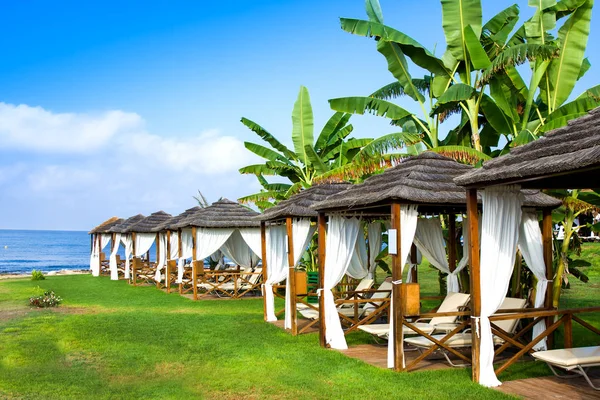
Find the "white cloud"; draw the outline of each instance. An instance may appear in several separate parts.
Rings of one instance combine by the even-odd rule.
[[[176,214],[194,205],[193,196],[199,188],[211,201],[223,196],[234,199],[259,190],[254,176],[241,176],[237,171],[240,167],[257,162],[257,157],[244,148],[242,141],[233,136],[223,135],[217,130],[206,130],[194,136],[181,137],[166,137],[146,132],[144,120],[137,114],[120,111],[111,111],[98,115],[72,113],[56,114],[38,107],[18,106],[0,103],[0,151],[8,154],[16,149],[20,150],[18,163],[3,162],[0,156],[0,191],[4,191],[5,201],[10,201],[11,209],[0,210],[0,219],[5,227],[25,227],[56,229],[68,227],[84,229],[97,224],[99,219],[115,215],[126,217],[139,213],[147,214],[161,209]],[[48,215],[47,226],[39,214],[28,224],[27,210],[19,211],[20,204],[41,210],[52,209],[52,216]],[[63,221],[66,226],[53,226],[50,221]],[[20,223],[11,224],[11,219]]]
[[[94,151],[106,145],[116,135],[130,132],[141,128],[143,121],[138,114],[119,111],[110,111],[96,115],[68,113],[53,113],[40,107],[31,107],[27,105],[15,105],[0,103],[0,148],[10,148],[43,152],[74,153]]]

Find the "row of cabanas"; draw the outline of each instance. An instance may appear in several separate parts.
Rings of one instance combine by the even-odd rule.
[[[255,257],[262,258],[265,321],[276,320],[273,289],[285,281],[285,327],[298,334],[295,270],[313,235],[318,235],[319,290],[318,319],[321,346],[342,349],[347,347],[335,296],[337,286],[345,275],[358,280],[374,273],[375,255],[381,250],[382,225],[387,230],[392,279],[389,315],[388,366],[399,371],[412,369],[416,363],[407,364],[404,355],[404,327],[413,328],[432,341],[433,348],[452,351],[446,343],[459,332],[455,329],[438,339],[412,326],[415,315],[407,314],[408,284],[403,279],[405,265],[416,264],[415,247],[437,268],[448,275],[448,292],[459,291],[458,273],[464,268],[469,267],[470,309],[452,314],[468,318],[461,326],[471,328],[473,380],[487,386],[499,385],[494,370],[494,345],[492,333],[502,336],[518,352],[496,371],[502,371],[523,355],[546,348],[546,339],[562,322],[576,318],[573,314],[580,311],[552,309],[552,291],[548,284],[553,280],[551,210],[560,205],[559,201],[540,192],[541,188],[592,188],[600,165],[600,111],[595,111],[532,143],[512,150],[510,154],[484,163],[483,168],[475,169],[430,151],[405,160],[396,166],[357,185],[343,183],[323,184],[302,191],[260,215],[232,202],[224,201],[229,208],[245,211],[234,217],[222,219],[216,208],[219,202],[205,209],[186,211],[176,223],[155,227],[155,240],[166,245],[167,250],[157,250],[169,260],[179,258],[178,281],[184,280],[183,259],[203,260],[230,242],[228,257],[241,265],[231,251],[235,243],[245,242]],[[518,249],[537,281],[535,302],[530,310],[503,310],[501,317],[496,314],[507,293]],[[120,239],[135,256],[149,249],[150,238],[138,242],[134,225],[123,228]],[[495,325],[497,320],[531,318],[532,322],[513,339]],[[99,249],[107,245],[111,231],[125,222],[93,232]],[[463,228],[463,257],[458,259],[457,224],[461,220]],[[440,215],[448,220],[448,243],[444,240]],[[523,343],[524,334],[534,329],[530,343]],[[255,259],[244,261],[250,266],[256,266]],[[199,289],[195,280],[192,284],[194,292]]]

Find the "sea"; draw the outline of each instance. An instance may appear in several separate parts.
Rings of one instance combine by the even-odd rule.
[[[90,269],[90,251],[91,247],[90,236],[86,231],[53,231],[31,230],[0,230],[0,274],[23,273],[27,274],[34,270],[38,270],[47,273],[53,271]],[[123,246],[120,246],[119,253],[124,258]],[[150,251],[151,256],[156,253],[152,247]],[[109,246],[103,251],[109,253]]]

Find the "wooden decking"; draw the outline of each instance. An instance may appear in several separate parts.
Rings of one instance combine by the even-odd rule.
[[[584,378],[563,379],[553,376],[546,377],[532,378],[505,382],[496,389],[502,392],[521,397],[525,399],[538,400],[562,399],[577,400],[585,400],[600,399],[600,392],[593,389],[588,385]],[[600,373],[591,374],[594,383],[600,384]]]
[[[353,346],[346,350],[337,350],[346,356],[359,359],[371,365],[382,368],[387,368],[387,345],[362,344],[362,345]],[[451,368],[442,356],[440,354],[439,358],[436,356],[431,356],[422,361],[415,370],[416,371],[442,369]],[[408,363],[419,355],[419,351],[405,351],[405,358]]]

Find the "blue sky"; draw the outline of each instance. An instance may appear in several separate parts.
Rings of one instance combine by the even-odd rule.
[[[326,100],[337,97],[367,94],[393,80],[381,55],[375,51],[374,41],[344,33],[339,27],[339,17],[365,18],[363,0],[239,1],[40,1],[3,2],[0,17],[0,130],[0,228],[55,229],[87,229],[113,215],[125,217],[142,212],[146,214],[162,209],[175,215],[194,204],[191,196],[200,188],[211,202],[222,196],[235,199],[259,189],[254,177],[239,175],[237,168],[257,161],[243,146],[243,140],[260,141],[238,121],[243,116],[258,122],[283,141],[290,142],[292,107],[300,85],[308,86],[318,128],[332,115]],[[403,31],[440,55],[444,49],[439,1],[381,1],[386,24]],[[593,71],[599,68],[598,23],[594,18],[587,53],[593,68],[574,91],[575,95],[598,82]],[[355,136],[372,137],[395,131],[383,120],[369,116],[354,116]],[[484,20],[513,3],[506,1],[483,1]],[[526,1],[518,1],[523,19],[533,14]]]

